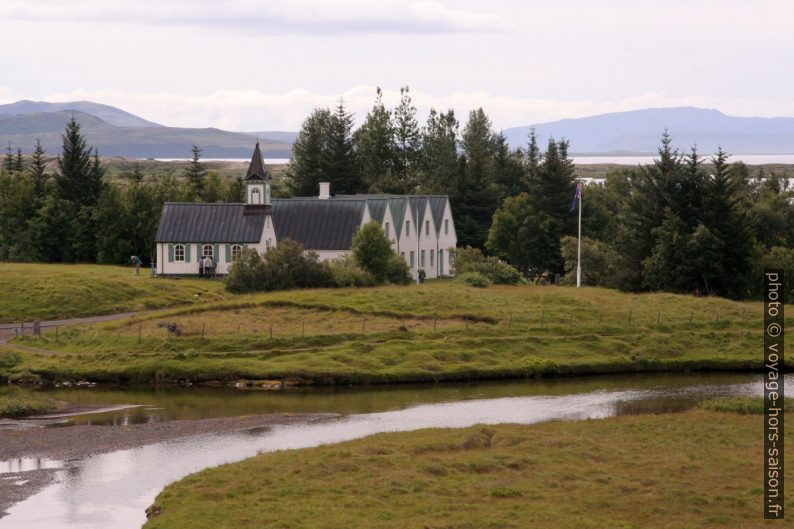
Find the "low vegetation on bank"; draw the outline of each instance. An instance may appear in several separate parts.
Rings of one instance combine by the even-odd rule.
[[[140,276],[135,276],[132,267],[115,267],[111,266],[17,263],[0,263],[0,291],[2,295],[0,306],[0,323],[69,318],[154,309],[223,298],[223,285],[219,282],[203,281],[192,279],[168,280],[149,277],[148,270],[142,268]]]
[[[58,408],[64,404],[39,393],[15,387],[0,388],[0,418],[17,418],[52,411]]]
[[[5,347],[14,357],[0,363],[0,376],[16,382],[90,381],[116,383],[186,383],[279,380],[297,384],[371,383],[514,378],[577,374],[700,369],[727,370],[761,369],[762,305],[754,302],[742,303],[723,299],[662,294],[628,294],[606,289],[521,285],[495,285],[483,290],[452,281],[434,280],[421,285],[295,290],[246,295],[206,303],[143,313],[136,317],[100,324],[72,327],[34,337],[18,337]]]
[[[533,425],[476,426],[464,429],[434,429],[378,435],[336,445],[264,454],[248,460],[202,471],[168,486],[156,499],[145,529],[261,527],[320,528],[353,527],[364,529],[407,527],[593,528],[616,527],[722,527],[738,529],[759,527],[763,490],[757,477],[762,474],[763,457],[757,418],[739,414],[696,410],[670,415],[632,415],[600,420],[551,422]]]

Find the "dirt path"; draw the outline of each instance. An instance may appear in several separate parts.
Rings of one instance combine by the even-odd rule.
[[[128,312],[115,314],[77,318],[56,320],[40,321],[40,327],[42,331],[55,328],[79,324],[86,324],[103,322],[129,318],[136,316],[137,312]],[[23,323],[18,323],[0,324],[0,346],[19,334],[28,334],[32,333],[34,326],[34,322],[25,322]],[[35,352],[50,353],[48,351],[18,346],[18,347]]]

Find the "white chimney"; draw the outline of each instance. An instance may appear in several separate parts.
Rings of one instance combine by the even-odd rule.
[[[319,199],[323,200],[330,199],[330,182],[319,182]]]

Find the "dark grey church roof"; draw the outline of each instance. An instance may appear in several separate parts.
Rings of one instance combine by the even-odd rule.
[[[384,219],[387,203],[387,198],[368,198],[367,202],[372,219],[382,224]]]
[[[271,179],[270,175],[265,166],[259,145],[259,142],[257,141],[246,175],[246,180],[269,180]]]
[[[260,241],[264,225],[265,215],[244,215],[246,204],[226,203],[166,203],[163,208],[155,242],[207,243],[224,242],[256,243]]]
[[[358,199],[339,199],[319,200],[315,198],[296,198],[292,199],[277,199],[273,201],[273,221],[278,242],[288,238],[301,243],[306,249],[319,250],[349,250],[352,245],[352,238],[356,231],[360,227],[366,201]]]

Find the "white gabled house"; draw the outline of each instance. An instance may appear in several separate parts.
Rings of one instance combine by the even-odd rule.
[[[404,257],[415,279],[422,268],[428,278],[452,276],[451,257],[457,241],[450,203],[446,195],[347,195],[331,196],[329,184],[321,182],[318,196],[283,199],[271,199],[271,180],[257,143],[246,176],[246,203],[165,203],[156,237],[156,273],[163,276],[199,275],[201,259],[211,257],[217,274],[226,275],[231,265],[244,248],[255,248],[261,254],[278,245],[279,240],[292,239],[302,244],[305,250],[316,252],[323,261],[348,255],[351,250],[353,234],[364,224],[375,220],[382,226],[396,253]]]

